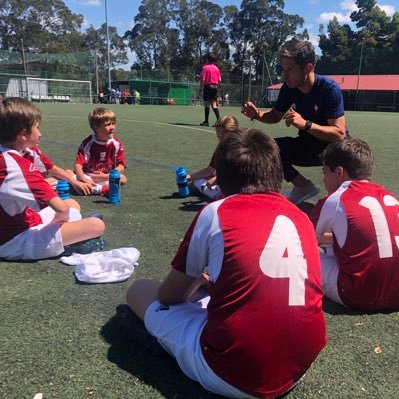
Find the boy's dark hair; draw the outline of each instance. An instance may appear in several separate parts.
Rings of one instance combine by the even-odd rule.
[[[321,157],[323,164],[329,167],[333,171],[339,166],[343,167],[351,179],[360,180],[370,180],[374,167],[374,161],[372,152],[369,146],[366,142],[359,139],[351,138],[340,139],[329,144],[322,153]]]
[[[279,192],[281,188],[283,177],[283,172],[278,144],[272,138],[261,130],[257,129],[248,129],[240,131],[233,132],[226,136],[218,145],[215,154],[217,180],[222,192],[226,196],[239,193],[250,194],[270,191]]]
[[[106,122],[111,121],[115,123],[116,121],[116,117],[113,111],[109,109],[100,107],[91,111],[88,116],[90,127],[94,130],[99,127]]]
[[[34,124],[41,122],[41,111],[31,102],[26,99],[15,97],[4,98],[0,103],[0,143],[8,143],[14,141],[20,132],[30,132]]]
[[[279,58],[281,63],[282,57],[294,58],[296,64],[302,67],[310,63],[314,66],[316,61],[315,56],[315,51],[314,47],[312,43],[308,41],[302,41],[298,39],[294,38],[284,44],[281,48],[279,52]]]
[[[212,55],[209,53],[208,52],[205,56],[205,60],[206,62],[211,64],[215,63],[217,59]]]

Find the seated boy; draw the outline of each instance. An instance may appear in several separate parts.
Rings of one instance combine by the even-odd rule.
[[[311,214],[311,219],[315,226],[317,236],[321,244],[330,244],[325,254],[321,253],[322,273],[322,281],[326,296],[338,303],[351,308],[368,311],[399,310],[399,239],[399,201],[383,187],[369,181],[372,175],[374,164],[372,153],[367,143],[361,140],[349,138],[331,143],[322,154],[324,182],[328,195],[317,203]]]
[[[80,208],[77,202],[73,200],[62,201],[33,164],[22,156],[23,151],[33,143],[38,142],[41,136],[39,129],[41,118],[41,111],[29,101],[19,98],[6,98],[0,105],[0,258],[12,260],[31,260],[57,256],[64,251],[64,246],[101,236],[105,227],[103,221],[95,217],[81,219]]]
[[[77,180],[69,173],[62,168],[54,164],[54,162],[47,157],[38,147],[39,146],[39,142],[35,143],[32,143],[32,146],[25,149],[22,154],[24,157],[32,162],[37,170],[44,176],[46,181],[54,188],[55,188],[59,179],[67,180],[77,194],[88,195],[92,194],[92,188],[94,184],[84,183]],[[50,178],[49,175],[55,176]]]
[[[250,129],[240,133],[232,133],[219,143],[215,155],[217,165],[218,183],[225,198],[211,203],[201,210],[188,230],[172,263],[172,268],[164,281],[148,280],[136,280],[127,292],[127,303],[136,315],[143,320],[147,329],[176,360],[185,374],[198,382],[207,390],[231,398],[262,398],[282,395],[292,388],[305,373],[325,345],[325,325],[321,301],[323,293],[320,284],[320,263],[317,243],[313,227],[307,216],[280,194],[283,175],[278,146],[272,138],[260,130]],[[193,299],[202,293],[202,298]]]
[[[123,173],[126,166],[124,155],[124,150],[122,142],[114,136],[116,122],[116,118],[113,111],[105,108],[97,108],[90,112],[89,117],[89,123],[94,133],[82,141],[76,157],[74,168],[77,179],[85,183],[96,183],[92,193],[107,196],[109,189],[109,172],[114,169],[118,169],[121,175],[120,183],[124,184],[128,181]]]
[[[214,161],[214,154],[208,166],[194,173],[187,175],[187,178],[198,191],[213,200],[220,198],[221,194],[220,188],[217,184],[215,159]],[[219,142],[229,133],[239,130],[238,120],[233,116],[229,115],[224,115],[215,124],[216,135]]]

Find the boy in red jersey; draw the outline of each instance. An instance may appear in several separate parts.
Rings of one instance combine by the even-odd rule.
[[[79,203],[71,199],[64,201],[59,197],[32,163],[22,156],[23,151],[34,142],[39,142],[41,135],[39,128],[41,117],[41,111],[29,101],[19,98],[7,98],[0,105],[0,254],[1,258],[16,260],[40,259],[57,256],[64,251],[64,246],[101,236],[105,227],[103,221],[95,217],[81,219]]]
[[[93,183],[84,183],[77,180],[69,172],[58,166],[41,151],[38,147],[40,143],[32,143],[32,146],[25,149],[22,154],[24,157],[32,162],[37,170],[43,175],[48,183],[54,188],[56,187],[59,178],[68,181],[71,186],[72,186],[76,193],[84,195],[90,195],[92,191]]]
[[[106,196],[108,191],[109,183],[109,174],[111,170],[118,169],[121,175],[120,182],[124,185],[128,180],[123,173],[126,166],[124,155],[124,150],[122,142],[114,136],[116,121],[115,113],[112,110],[104,108],[97,108],[90,112],[88,119],[90,126],[94,132],[93,134],[84,139],[78,151],[75,161],[74,168],[77,180],[87,183],[95,183],[94,193],[97,193]]]
[[[329,245],[321,255],[323,288],[326,296],[338,303],[351,308],[368,311],[399,310],[399,218],[399,201],[385,188],[369,181],[372,175],[374,164],[372,153],[368,144],[361,140],[349,138],[331,143],[322,154],[324,182],[328,195],[317,203],[311,214],[311,219],[315,225],[316,233],[320,243]]]
[[[307,216],[280,194],[283,173],[278,146],[271,137],[256,129],[251,129],[238,133],[232,133],[219,143],[215,155],[217,167],[218,183],[225,198],[211,203],[202,209],[189,228],[172,263],[172,268],[164,281],[140,280],[134,282],[127,294],[127,304],[144,322],[147,329],[169,353],[173,355],[186,375],[199,382],[205,389],[230,398],[271,398],[282,395],[291,389],[306,372],[326,343],[324,317],[322,313],[319,252],[313,227]]]

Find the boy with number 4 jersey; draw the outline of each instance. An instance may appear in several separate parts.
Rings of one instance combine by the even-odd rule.
[[[322,154],[324,182],[328,195],[317,203],[311,214],[311,219],[315,225],[316,233],[320,243],[333,245],[326,248],[326,253],[321,254],[323,288],[330,299],[351,308],[368,311],[399,310],[399,201],[383,187],[370,181],[374,165],[373,157],[368,144],[361,140],[348,138],[331,143]]]
[[[274,398],[292,389],[309,368],[325,344],[325,323],[321,305],[320,261],[314,229],[307,216],[279,193],[283,175],[278,146],[271,137],[256,128],[240,132],[232,132],[219,143],[215,153],[219,188],[225,197],[204,207],[191,224],[172,262],[172,268],[164,281],[140,280],[135,281],[127,293],[127,304],[144,322],[147,329],[169,353],[173,355],[184,373],[210,391],[231,398]]]

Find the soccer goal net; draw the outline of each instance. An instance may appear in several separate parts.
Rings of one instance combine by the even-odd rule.
[[[90,81],[56,79],[53,79],[26,77],[27,93],[27,98],[32,101],[49,102],[63,102],[86,103],[92,103],[92,89]]]

